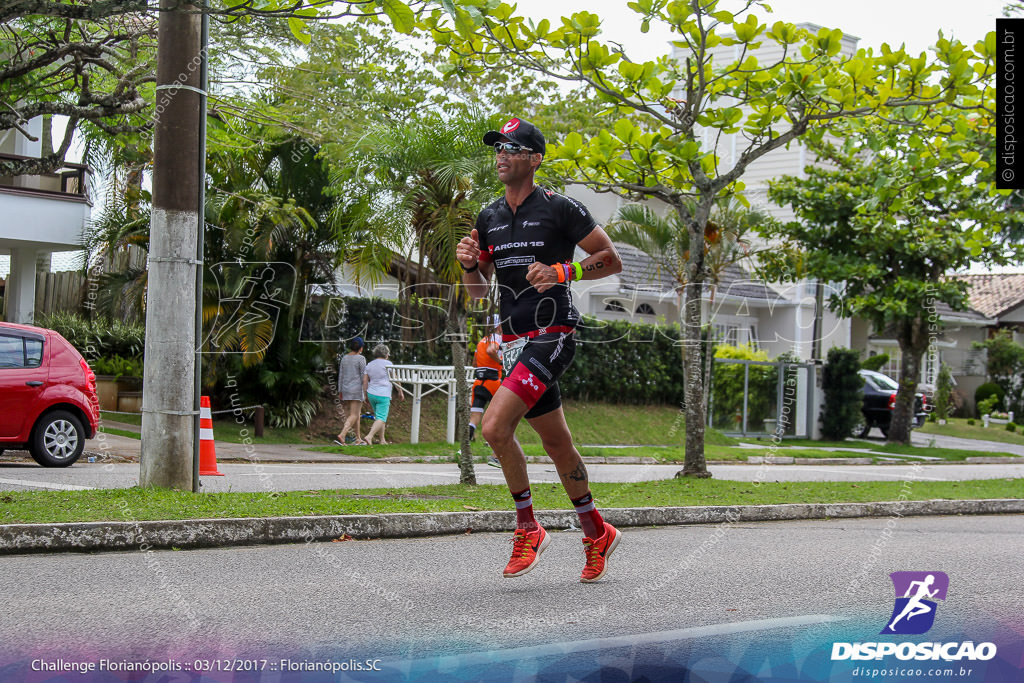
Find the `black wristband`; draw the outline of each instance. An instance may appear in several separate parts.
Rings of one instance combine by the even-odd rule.
[[[479,267],[479,262],[475,263],[471,268],[468,268],[461,263],[461,261],[458,263],[465,273],[475,272]]]

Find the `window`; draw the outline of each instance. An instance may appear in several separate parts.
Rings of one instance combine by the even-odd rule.
[[[43,348],[43,344],[42,340],[26,338],[24,341],[25,345],[25,367],[32,368],[36,368],[40,366],[42,357]]]
[[[889,358],[885,365],[880,368],[879,372],[893,378],[897,378],[900,376],[901,360],[901,352],[899,347],[888,347],[881,352],[888,354]]]
[[[610,299],[612,300],[607,300],[605,305],[604,310],[610,312],[618,312],[625,313],[626,311],[622,303],[618,300]]]
[[[43,340],[6,335],[0,335],[0,368],[35,368],[41,365],[43,346]]]
[[[747,326],[731,323],[716,323],[713,326],[712,338],[718,342],[734,346],[744,344],[749,344],[755,351],[758,347],[757,329],[755,325]]]
[[[641,315],[647,315],[654,316],[655,312],[652,306],[646,303],[641,303],[636,310],[636,314]]]
[[[20,368],[25,366],[25,353],[23,341],[21,337],[16,337],[0,335],[0,368]]]

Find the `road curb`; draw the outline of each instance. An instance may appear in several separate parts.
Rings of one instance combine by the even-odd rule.
[[[261,518],[247,518],[0,525],[0,555],[47,552],[84,552],[216,547],[330,541],[346,534],[356,539],[413,537],[480,532],[507,532],[514,525],[514,513],[510,511],[461,512]],[[618,527],[632,527],[841,518],[1024,513],[1024,499],[997,499],[989,500],[944,500],[853,503],[601,509],[602,515]],[[538,511],[538,521],[551,529],[575,526],[579,520],[573,511]]]

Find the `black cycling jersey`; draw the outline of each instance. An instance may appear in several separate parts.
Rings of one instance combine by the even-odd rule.
[[[482,261],[494,262],[500,300],[500,313],[504,335],[518,335],[555,326],[575,327],[579,320],[579,313],[573,305],[569,287],[565,284],[557,285],[540,294],[526,278],[529,265],[536,261],[549,265],[572,260],[576,245],[596,227],[595,220],[581,203],[552,191],[536,187],[514,214],[503,196],[482,210],[475,225],[478,232]]]

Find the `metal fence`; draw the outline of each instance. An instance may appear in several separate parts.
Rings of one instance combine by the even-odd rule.
[[[763,436],[777,435],[782,438],[810,438],[814,419],[815,393],[815,367],[813,363],[774,362],[716,358],[713,365],[709,400],[708,425],[730,436]]]

